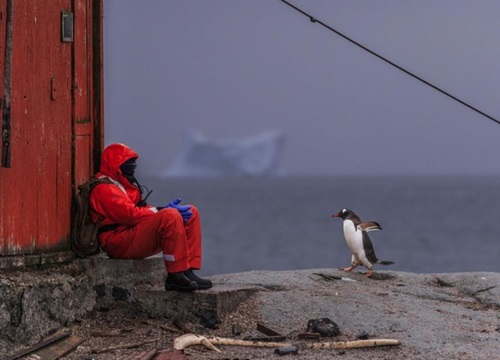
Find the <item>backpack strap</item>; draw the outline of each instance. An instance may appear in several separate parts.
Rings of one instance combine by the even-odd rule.
[[[90,179],[89,196],[89,201],[93,189],[97,186],[101,184],[115,184],[115,182],[110,178],[106,176],[102,176],[98,177],[93,177]],[[93,209],[89,203],[89,210],[95,214],[99,216],[96,223],[99,226],[104,217],[104,216]]]
[[[99,226],[98,233],[100,235],[102,233],[115,230],[121,225],[119,224],[106,224],[108,225],[104,225],[100,227]]]

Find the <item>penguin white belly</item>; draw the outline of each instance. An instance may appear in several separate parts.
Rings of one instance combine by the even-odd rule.
[[[359,262],[360,255],[364,257],[364,253],[362,237],[362,230],[357,230],[355,224],[350,220],[343,220],[343,226],[344,236],[347,244],[351,252]]]

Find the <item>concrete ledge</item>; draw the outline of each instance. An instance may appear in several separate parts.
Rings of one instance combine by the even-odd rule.
[[[194,321],[196,313],[202,310],[213,312],[218,318],[231,313],[239,304],[247,299],[257,291],[266,289],[252,285],[236,285],[232,284],[220,285],[208,290],[201,290],[190,293],[174,292],[165,292],[164,287],[166,272],[163,260],[159,258],[150,258],[142,260],[128,260],[99,258],[80,260],[84,266],[96,293],[97,310],[107,310],[119,307],[123,311],[133,310],[145,313],[154,318],[176,318],[181,317],[189,321]]]
[[[87,259],[77,260],[83,264],[91,285],[95,292],[97,304],[97,309],[114,308],[114,301],[124,301],[128,303],[133,303],[137,302],[137,294],[150,290],[162,290],[166,275],[164,263],[161,259],[157,258],[138,260],[112,259],[101,257],[95,257]]]
[[[60,251],[58,252],[52,252],[44,254],[30,255],[22,255],[4,256],[0,256],[0,269],[7,271],[14,271],[21,270],[25,268],[32,268],[37,269],[48,265],[62,263],[66,263],[71,261],[75,259],[75,254],[71,251]]]
[[[141,311],[154,318],[162,317],[167,318],[181,318],[187,321],[196,322],[196,314],[201,311],[208,311],[212,313],[219,319],[232,313],[237,307],[241,303],[248,299],[256,292],[264,289],[253,286],[218,286],[214,289],[197,291],[189,293],[158,291],[150,291],[137,294],[137,300]]]

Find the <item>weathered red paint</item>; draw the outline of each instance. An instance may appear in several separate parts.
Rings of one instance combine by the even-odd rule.
[[[11,167],[0,167],[0,256],[27,254],[36,254],[69,249],[71,214],[71,199],[77,185],[84,182],[96,169],[95,158],[102,148],[103,131],[102,84],[102,0],[0,0],[0,98],[4,93],[3,89],[5,54],[6,10],[8,1],[12,1],[13,8],[12,25],[12,50],[10,160]],[[71,12],[74,16],[74,42],[61,42],[61,12]]]

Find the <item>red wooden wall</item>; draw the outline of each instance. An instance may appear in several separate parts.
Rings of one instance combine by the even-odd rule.
[[[103,141],[102,78],[102,4],[100,0],[0,0],[0,96],[2,100],[2,139],[0,171],[0,256],[43,253],[69,249],[72,191],[95,172]],[[62,41],[62,13],[73,15],[73,41]],[[11,29],[11,45],[9,50],[9,25]],[[5,90],[10,78],[10,89]]]

